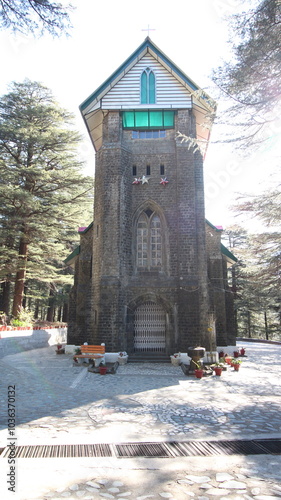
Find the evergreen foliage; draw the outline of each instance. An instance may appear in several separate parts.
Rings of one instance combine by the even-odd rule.
[[[238,330],[238,335],[254,336],[269,339],[280,339],[281,333],[281,232],[278,226],[280,218],[280,190],[276,189],[275,192],[265,192],[258,196],[248,197],[232,208],[238,213],[246,213],[254,219],[258,218],[266,224],[258,234],[251,234],[239,227],[229,228],[226,232],[229,238],[229,242],[235,248],[234,253],[239,260],[233,269],[233,282],[235,294],[235,305],[237,314]]]
[[[231,46],[234,57],[232,61],[226,63],[215,71],[213,75],[213,80],[221,90],[221,97],[231,98],[232,103],[222,119],[231,127],[228,138],[229,142],[241,140],[240,145],[248,147],[272,140],[280,135],[280,116],[281,74],[280,41],[281,31],[281,0],[263,0],[258,2],[251,1],[252,8],[245,12],[231,16],[230,22],[231,28]]]
[[[69,12],[74,8],[70,5],[63,6],[61,3],[55,2],[51,2],[47,0],[0,0],[0,28],[8,29],[14,32],[20,32],[23,34],[31,33],[38,36],[46,32],[54,36],[59,36],[65,31],[66,35],[71,27]]]
[[[22,83],[13,83],[9,93],[3,96],[0,102],[0,173],[2,181],[0,188],[0,221],[1,229],[0,242],[2,249],[0,260],[0,281],[15,280],[13,316],[17,317],[22,308],[26,281],[30,284],[36,280],[43,283],[70,284],[71,278],[63,264],[63,260],[73,248],[73,244],[77,239],[77,227],[91,221],[92,193],[92,179],[82,175],[82,163],[78,160],[77,148],[80,142],[80,135],[72,129],[72,115],[58,106],[50,90],[39,83],[26,80]]]

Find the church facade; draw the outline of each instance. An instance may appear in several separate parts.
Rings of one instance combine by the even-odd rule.
[[[80,245],[66,260],[75,270],[74,286],[71,293],[69,313],[68,342],[77,345],[86,341],[93,344],[105,343],[107,352],[125,350],[133,357],[164,357],[178,351],[185,352],[189,346],[202,345],[209,351],[217,345],[234,344],[236,332],[233,310],[233,295],[228,284],[227,267],[233,265],[237,259],[221,244],[221,228],[214,226],[205,219],[203,169],[203,153],[196,146],[196,142],[208,143],[209,131],[204,125],[209,115],[215,111],[214,102],[189,78],[147,37],[140,47],[79,107],[96,151],[94,221],[88,228],[80,228]],[[182,135],[189,137],[188,141],[182,140]]]

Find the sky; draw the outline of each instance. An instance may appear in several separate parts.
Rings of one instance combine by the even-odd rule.
[[[227,42],[229,34],[225,17],[241,10],[243,3],[239,0],[179,0],[173,4],[157,0],[143,0],[139,4],[126,0],[109,0],[105,3],[92,0],[73,0],[72,5],[77,8],[71,15],[73,27],[69,36],[53,39],[47,34],[37,40],[33,36],[13,35],[7,31],[0,32],[1,65],[0,96],[8,92],[8,86],[12,81],[21,82],[26,78],[40,82],[50,88],[59,104],[75,115],[75,127],[83,136],[83,143],[80,152],[82,158],[85,162],[85,174],[94,176],[94,151],[79,111],[79,105],[109,77],[136,49],[144,40],[148,33],[146,29],[150,27],[149,36],[156,45],[200,87],[205,89],[211,96],[215,89],[210,77],[212,70],[232,56]],[[265,177],[265,163],[268,153],[244,160],[234,154],[228,147],[215,144],[219,137],[219,129],[214,126],[205,162],[205,183],[206,217],[215,225],[227,226],[235,222],[234,215],[230,208],[239,192],[257,191],[263,188]],[[69,3],[63,0],[62,4]]]

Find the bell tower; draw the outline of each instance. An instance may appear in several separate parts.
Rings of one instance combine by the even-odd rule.
[[[84,312],[84,334],[91,343],[105,343],[108,351],[125,350],[132,356],[162,357],[178,351],[186,352],[189,346],[198,345],[210,349],[209,324],[211,313],[207,267],[206,226],[204,205],[203,154],[196,145],[197,140],[208,143],[209,131],[204,125],[206,117],[215,111],[215,103],[188,77],[147,37],[138,49],[81,105],[80,109],[96,151],[94,218],[92,229],[92,268],[87,293],[88,308]],[[182,141],[182,135],[190,139]]]

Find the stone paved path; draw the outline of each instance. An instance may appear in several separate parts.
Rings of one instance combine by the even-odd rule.
[[[1,360],[0,425],[0,446],[7,447],[7,387],[15,384],[17,421],[16,436],[18,445],[36,444],[111,443],[137,441],[206,440],[281,437],[281,345],[249,343],[239,373],[229,369],[220,377],[212,376],[199,380],[184,375],[180,368],[167,364],[129,364],[119,367],[116,374],[103,376],[88,372],[86,367],[73,366],[70,356],[56,356],[54,348],[39,349],[5,357]],[[191,497],[203,500],[214,498],[256,498],[260,500],[281,497],[281,456],[236,457],[165,459],[118,459],[112,458],[90,459],[18,459],[18,472],[17,493],[7,492],[5,473],[8,466],[4,458],[0,464],[4,479],[5,496],[0,497],[17,499],[98,498],[163,498],[178,499]]]

